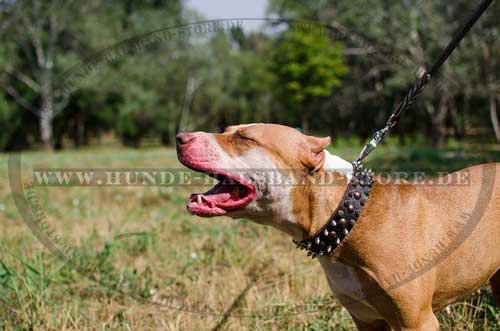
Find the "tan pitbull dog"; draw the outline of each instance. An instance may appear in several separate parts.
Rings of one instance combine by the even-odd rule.
[[[348,236],[330,256],[323,256],[319,259],[333,293],[349,311],[359,330],[439,330],[439,325],[434,312],[468,295],[490,280],[495,298],[500,301],[500,163],[471,167],[442,178],[440,183],[453,183],[454,178],[465,179],[465,184],[453,185],[388,184],[377,178],[360,218]],[[204,217],[227,216],[234,218],[247,218],[260,224],[271,225],[299,241],[312,236],[324,225],[338,205],[346,189],[352,165],[324,151],[331,139],[307,136],[292,128],[270,124],[250,124],[227,128],[223,134],[195,133],[182,133],[177,136],[177,151],[180,162],[195,171],[207,173],[222,181],[205,194],[192,194],[187,207],[192,214]],[[300,185],[273,185],[259,177],[263,169],[274,171],[274,176],[286,176],[284,169],[293,169],[302,174]],[[317,185],[319,176],[334,176],[336,185]]]

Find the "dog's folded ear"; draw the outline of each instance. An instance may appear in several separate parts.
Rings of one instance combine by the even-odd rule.
[[[306,136],[306,142],[302,145],[300,153],[301,157],[301,161],[311,172],[315,172],[322,168],[325,160],[325,155],[324,150],[331,142],[331,137],[326,137],[322,138],[310,136]]]
[[[255,125],[255,123],[252,123],[248,124],[234,125],[226,127],[223,132],[225,134],[233,133],[240,129],[251,126]]]
[[[238,125],[232,125],[234,126],[229,126],[225,128],[223,132],[224,134],[233,133],[238,130],[240,126]]]

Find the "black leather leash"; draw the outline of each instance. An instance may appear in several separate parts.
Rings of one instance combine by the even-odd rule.
[[[384,139],[387,132],[397,124],[403,112],[410,108],[416,98],[420,95],[431,79],[438,71],[457,47],[461,41],[491,4],[494,0],[484,0],[466,23],[461,26],[433,66],[421,76],[410,90],[394,112],[390,116],[385,127],[375,133],[373,139],[368,143],[364,147],[357,158],[353,163],[353,176],[340,203],[326,224],[312,237],[301,241],[293,241],[297,248],[308,251],[308,256],[314,258],[329,254],[335,250],[340,244],[344,238],[348,236],[349,232],[355,225],[363,210],[371,190],[373,183],[373,175],[372,171],[363,167],[362,162]]]

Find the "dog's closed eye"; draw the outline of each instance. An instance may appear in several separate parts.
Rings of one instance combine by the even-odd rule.
[[[238,131],[235,132],[234,136],[239,139],[251,142],[257,143],[256,139],[253,138],[243,131],[238,130]]]

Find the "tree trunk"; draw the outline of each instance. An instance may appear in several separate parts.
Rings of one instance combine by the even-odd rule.
[[[301,126],[302,132],[308,134],[309,132],[309,114],[307,109],[304,109],[301,114]]]
[[[500,126],[498,118],[497,109],[497,101],[496,96],[492,95],[489,97],[490,105],[490,116],[495,135],[497,142],[500,142]]]
[[[41,102],[41,107],[39,115],[39,119],[40,133],[42,143],[44,149],[49,150],[53,150],[54,146],[53,139],[53,126],[54,108],[54,104],[52,84],[52,74],[50,70],[46,68],[41,74],[40,94]]]
[[[171,144],[171,139],[170,135],[169,130],[165,130],[161,132],[161,144],[164,146],[170,146]]]
[[[83,112],[83,110],[79,109],[75,114],[75,118],[74,122],[75,124],[74,131],[75,129],[74,136],[74,141],[75,147],[80,147],[84,145],[85,143],[85,116]]]
[[[444,119],[440,117],[439,117],[432,119],[431,134],[431,143],[434,148],[438,148],[442,147],[444,142],[445,132],[446,127],[445,126]]]
[[[40,135],[44,149],[51,150],[53,149],[53,127],[52,123],[53,117],[53,106],[52,97],[47,95],[42,95],[42,105],[39,116],[39,121]]]
[[[467,136],[468,132],[468,124],[470,123],[469,118],[470,111],[471,105],[471,96],[467,91],[464,96],[463,105],[463,114],[462,133],[462,138]]]
[[[440,101],[438,105],[434,105],[432,101],[428,102],[426,106],[427,111],[431,118],[430,136],[432,147],[437,148],[442,147],[445,139],[446,129],[446,116],[448,112],[450,99],[448,95],[442,95]]]
[[[188,130],[188,123],[191,109],[194,96],[196,91],[201,84],[201,80],[189,77],[186,84],[186,89],[185,96],[183,104],[181,111],[181,117],[179,125],[180,131]]]

